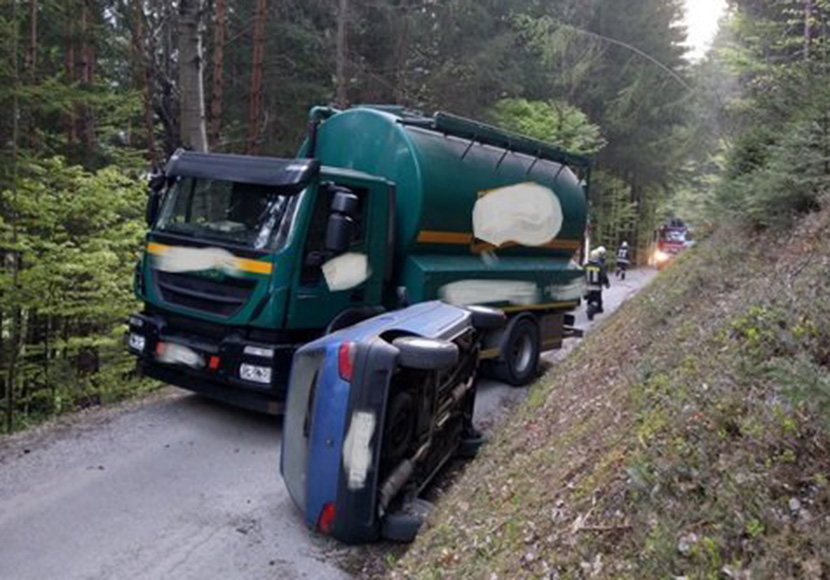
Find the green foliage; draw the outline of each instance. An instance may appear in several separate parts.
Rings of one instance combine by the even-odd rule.
[[[117,400],[134,391],[147,389],[152,385],[130,378],[134,364],[123,348],[124,320],[137,306],[131,292],[131,274],[138,256],[143,232],[144,188],[140,181],[110,167],[90,173],[59,158],[21,162],[17,191],[3,190],[1,202],[16,223],[0,223],[0,241],[5,251],[20,255],[17,272],[7,267],[0,274],[0,312],[19,312],[25,339],[19,347],[19,359],[13,370],[18,390],[14,397],[14,428],[24,427],[49,416],[92,404]]]
[[[714,76],[726,78],[731,85],[722,82],[719,92],[707,85],[708,95],[721,105],[722,113],[715,121],[718,128],[731,127],[732,138],[724,141],[702,140],[710,147],[727,151],[722,180],[712,189],[709,204],[712,215],[738,217],[758,227],[778,227],[790,225],[795,217],[819,208],[823,196],[830,188],[830,80],[826,47],[830,41],[825,23],[830,16],[830,5],[823,1],[812,2],[812,12],[808,14],[803,5],[784,0],[760,3],[753,0],[736,0],[734,11],[716,46],[716,51],[704,68]]]
[[[597,153],[606,145],[599,127],[589,122],[586,115],[577,108],[563,102],[540,102],[517,98],[499,100],[491,110],[489,115],[494,123],[514,132],[552,143],[570,152],[588,155]]]

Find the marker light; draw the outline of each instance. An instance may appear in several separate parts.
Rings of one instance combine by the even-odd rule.
[[[355,354],[356,350],[356,345],[351,342],[345,342],[340,345],[338,353],[338,369],[341,379],[349,382],[352,380]]]

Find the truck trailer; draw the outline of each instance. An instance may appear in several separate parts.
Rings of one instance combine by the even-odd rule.
[[[509,316],[506,327],[488,336],[482,350],[483,369],[517,386],[534,379],[541,350],[556,348],[574,331],[572,314],[583,296],[583,272],[573,258],[582,245],[587,216],[586,186],[590,172],[589,160],[544,143],[442,112],[428,118],[399,108],[362,106],[342,111],[327,107],[312,108],[307,137],[296,158],[287,159],[178,151],[170,158],[162,175],[153,178],[148,202],[145,250],[135,270],[135,291],[144,309],[130,317],[127,344],[145,375],[236,405],[274,413],[283,411],[293,354],[303,344],[383,312],[436,299],[458,306],[477,304],[499,308]]]

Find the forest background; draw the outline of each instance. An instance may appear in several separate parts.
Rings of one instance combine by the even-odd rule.
[[[732,0],[713,49],[703,61],[690,61],[680,0],[3,0],[0,4],[0,320],[0,408],[3,432],[12,432],[65,412],[109,402],[156,388],[135,375],[122,343],[126,315],[136,307],[132,293],[133,270],[142,245],[147,177],[178,147],[291,157],[305,135],[307,110],[315,104],[399,104],[428,114],[441,109],[493,123],[595,158],[591,219],[592,241],[613,248],[628,239],[643,259],[661,221],[673,215],[692,221],[699,236],[726,220],[743,220],[758,228],[786,227],[795,216],[821,207],[830,177],[830,103],[827,53],[829,0]]]

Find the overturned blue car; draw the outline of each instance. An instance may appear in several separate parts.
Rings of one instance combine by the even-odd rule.
[[[305,345],[295,354],[285,415],[280,469],[289,493],[310,527],[346,543],[365,543],[383,538],[407,542],[415,536],[425,514],[417,497],[447,461],[457,454],[472,455],[482,441],[472,425],[481,337],[504,324],[503,312],[481,308],[459,308],[439,302],[426,302],[398,311],[381,314]]]

